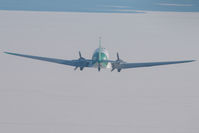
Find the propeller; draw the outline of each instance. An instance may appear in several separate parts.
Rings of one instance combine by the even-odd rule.
[[[80,51],[79,50],[79,55],[80,59],[83,58]]]
[[[84,64],[87,64],[87,62],[85,62],[86,60],[85,58],[82,57],[81,52],[79,51],[79,59],[78,59],[79,63],[81,63],[81,65],[75,67],[74,70],[77,70],[78,67],[80,67],[80,70],[82,71],[86,65],[84,65]],[[83,65],[82,65],[83,64]]]
[[[76,70],[77,70],[78,66],[77,66],[73,69]]]
[[[120,59],[119,57],[119,53],[117,51],[117,61],[121,60]]]
[[[119,54],[117,51],[117,60],[113,63],[112,64],[112,68],[111,72],[115,70],[116,68],[119,73],[121,70],[121,68],[118,68],[119,66],[123,61],[120,59]]]

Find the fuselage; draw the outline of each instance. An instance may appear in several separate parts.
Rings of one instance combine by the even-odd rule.
[[[107,50],[104,48],[101,47],[97,48],[94,52],[92,57],[92,61],[93,67],[99,67],[100,65],[100,68],[111,68],[111,64],[108,62],[107,61],[109,58],[109,54]]]

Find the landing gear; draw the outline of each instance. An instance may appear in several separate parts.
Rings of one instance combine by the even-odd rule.
[[[121,69],[117,69],[118,72],[121,72]]]
[[[102,68],[98,67],[98,71],[102,70],[100,69]]]
[[[80,70],[83,71],[83,68],[85,67],[80,67]]]

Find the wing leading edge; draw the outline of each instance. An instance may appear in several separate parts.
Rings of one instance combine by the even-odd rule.
[[[174,61],[158,62],[152,62],[136,63],[130,63],[124,62],[124,61],[120,59],[119,54],[118,52],[117,55],[117,60],[115,61],[108,61],[110,62],[112,66],[112,70],[111,71],[115,70],[116,68],[119,73],[122,69],[136,68],[143,67],[144,67],[160,66],[161,65],[169,65],[174,64],[187,63],[195,61],[196,60],[190,60]]]
[[[116,69],[126,69],[131,68],[146,67],[158,66],[163,65],[169,65],[174,64],[187,63],[195,61],[196,60],[184,60],[182,61],[174,61],[160,62],[153,62],[139,63],[122,63],[116,67],[118,68]]]
[[[10,55],[13,55],[22,57],[34,59],[43,61],[47,61],[48,62],[61,64],[66,65],[78,67],[88,67],[86,66],[82,66],[86,63],[84,63],[85,62],[89,62],[87,64],[91,61],[89,60],[83,60],[85,61],[83,62],[82,61],[78,60],[67,60],[61,59],[51,58],[45,57],[35,56],[22,54],[7,52],[3,52]]]

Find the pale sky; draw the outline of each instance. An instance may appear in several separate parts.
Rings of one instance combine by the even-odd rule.
[[[33,55],[67,59],[74,59],[78,58],[78,51],[81,50],[83,56],[87,58],[91,58],[93,52],[98,46],[98,37],[102,35],[102,46],[108,49],[111,59],[116,59],[116,52],[119,52],[122,59],[128,62],[140,62],[161,61],[182,60],[193,59],[198,60],[199,54],[199,36],[199,13],[155,12],[148,12],[140,14],[79,13],[6,11],[0,11],[0,47],[1,51],[0,56],[1,63],[0,76],[0,132],[9,133],[15,132],[24,133],[46,132],[51,133],[58,132],[63,133],[67,132],[74,133],[130,133],[134,132],[145,133],[199,133],[199,114],[199,83],[199,65],[198,61],[192,63],[155,67],[124,70],[120,73],[103,70],[97,73],[97,69],[86,69],[82,72],[78,71],[74,71],[72,67],[12,56],[3,54],[2,51],[7,51]]]

